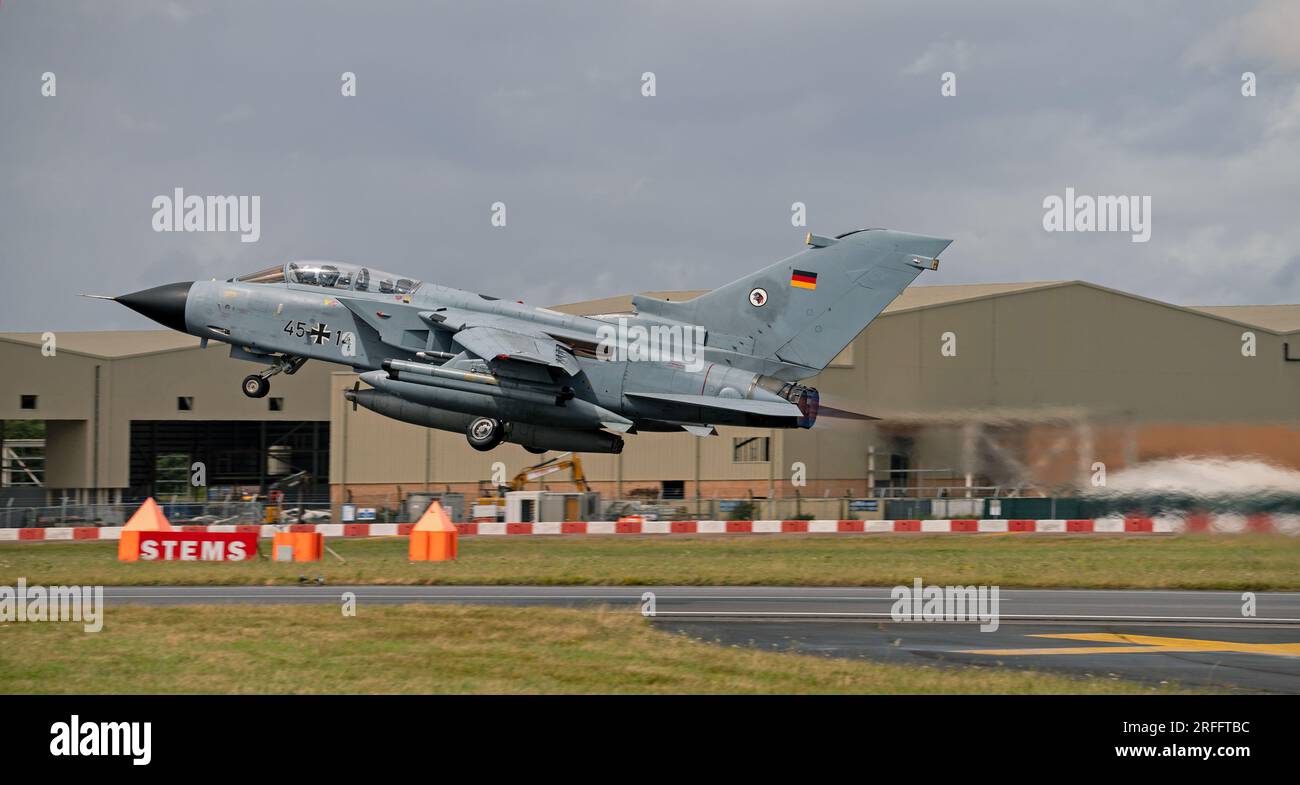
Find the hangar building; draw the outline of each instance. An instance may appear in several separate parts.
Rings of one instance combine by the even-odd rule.
[[[5,494],[33,504],[55,503],[65,496],[76,503],[114,503],[150,495],[188,494],[191,462],[204,461],[209,491],[256,489],[295,471],[308,471],[317,483],[328,484],[329,423],[327,402],[329,367],[305,365],[296,376],[277,376],[272,396],[257,401],[243,396],[238,382],[255,367],[228,358],[228,347],[215,344],[201,350],[197,338],[170,331],[150,331],[54,333],[52,345],[42,333],[0,333],[0,417],[11,434],[15,421],[43,421],[45,445],[43,457],[16,455],[13,446],[3,447]],[[33,494],[33,478],[17,465],[34,461],[42,465],[35,471],[42,493]]]

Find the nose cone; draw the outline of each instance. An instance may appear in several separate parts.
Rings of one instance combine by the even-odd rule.
[[[193,282],[179,282],[148,289],[114,298],[118,302],[147,317],[167,327],[182,332],[187,332],[185,314],[187,298]]]

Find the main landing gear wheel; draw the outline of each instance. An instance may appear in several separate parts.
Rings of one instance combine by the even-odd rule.
[[[505,425],[502,421],[485,417],[481,417],[472,421],[467,428],[466,435],[470,446],[479,451],[490,451],[500,444],[505,434]]]
[[[242,386],[243,393],[250,398],[261,398],[267,395],[270,388],[270,384],[269,380],[257,374],[247,376],[243,381]]]
[[[538,455],[544,454],[548,451],[547,448],[541,448],[528,446],[524,446],[524,448],[527,452]]]

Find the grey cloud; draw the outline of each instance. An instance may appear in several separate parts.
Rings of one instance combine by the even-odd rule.
[[[1184,62],[1190,66],[1220,69],[1232,64],[1261,69],[1272,68],[1293,72],[1300,69],[1300,48],[1296,44],[1296,36],[1300,26],[1300,5],[1291,0],[1262,0],[1242,15],[1228,20],[1210,31],[1189,48],[1184,57]]]
[[[988,3],[638,4],[398,3],[6,3],[0,9],[0,239],[0,264],[10,284],[0,289],[0,330],[147,327],[132,313],[75,298],[76,291],[124,292],[163,282],[229,276],[288,258],[339,258],[542,305],[639,290],[713,287],[798,250],[804,230],[789,225],[791,202],[806,202],[811,230],[827,233],[880,225],[956,238],[934,283],[1080,278],[1181,303],[1300,301],[1300,279],[1283,273],[1300,244],[1295,183],[1300,181],[1300,90],[1280,73],[1262,74],[1258,98],[1241,98],[1236,74],[1214,72],[1213,62],[1190,55],[1218,30],[1255,29],[1241,21],[1258,12],[1213,2],[1039,4],[998,0]],[[1083,193],[1151,193],[1155,215],[1152,242],[1134,245],[1126,235],[1048,234],[1041,227],[1043,197],[1069,186]],[[150,200],[179,186],[198,194],[259,194],[262,198],[262,240],[242,245],[235,235],[153,233]],[[960,59],[958,97],[939,97],[939,74]],[[39,75],[58,73],[59,97],[39,97]],[[507,203],[509,227],[490,228],[489,205]],[[338,95],[343,71],[357,73],[358,97]],[[656,72],[658,97],[640,97],[642,72]]]

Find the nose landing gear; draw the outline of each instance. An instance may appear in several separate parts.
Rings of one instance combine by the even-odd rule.
[[[242,388],[243,392],[247,397],[254,398],[261,398],[267,395],[270,388],[270,384],[269,380],[257,374],[246,376],[242,383]]]
[[[273,365],[262,372],[245,377],[241,385],[243,393],[250,398],[263,398],[269,393],[270,387],[269,377],[279,373],[290,375],[295,374],[308,358],[282,355],[275,358]]]

